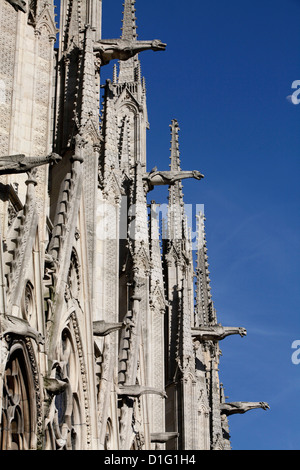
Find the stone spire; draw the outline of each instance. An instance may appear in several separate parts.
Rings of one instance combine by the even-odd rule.
[[[169,206],[168,229],[168,236],[169,240],[182,240],[183,234],[184,208],[182,186],[182,182],[179,180],[169,187]],[[171,143],[170,168],[170,172],[181,172],[181,167],[179,145],[179,125],[177,120],[173,120],[170,126],[171,130]]]
[[[136,13],[135,4],[135,0],[125,0],[124,5],[123,3],[124,8],[123,17],[122,24],[123,22],[122,31],[122,39],[127,40],[135,40],[137,39],[137,35],[136,31],[137,29],[135,11]]]
[[[171,171],[180,171],[180,167],[181,163],[180,161],[179,140],[179,132],[180,130],[179,125],[177,120],[173,119],[170,126],[171,130],[171,152],[170,161],[171,159],[170,167]]]
[[[205,219],[204,214],[200,212],[196,217],[197,221],[197,239],[198,247],[197,245],[196,276],[196,307],[195,318],[196,326],[206,326],[216,323],[216,314],[212,300],[209,273],[210,275],[209,268],[206,242],[205,225]]]
[[[154,292],[156,285],[164,286],[164,283],[162,269],[161,251],[160,236],[159,211],[159,205],[154,202],[156,201],[151,201],[150,210],[150,238],[151,260],[152,265],[151,276],[151,287]]]
[[[126,41],[135,42],[137,41],[137,29],[135,11],[136,13],[135,4],[135,0],[125,0],[124,5],[123,17],[122,24],[122,40]],[[118,81],[119,83],[134,82],[140,77],[140,62],[137,54],[136,56],[130,58],[126,61],[120,61],[120,67]]]
[[[93,37],[94,33],[88,24],[85,28],[85,33],[83,51],[82,74],[82,86],[80,87],[80,113],[77,119],[80,119],[79,124],[83,127],[89,119],[93,123],[96,133],[98,133],[99,105],[98,87],[100,83],[98,77],[97,83],[95,79],[96,71],[95,62],[93,52]]]

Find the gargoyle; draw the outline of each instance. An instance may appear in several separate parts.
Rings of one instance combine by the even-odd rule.
[[[135,325],[133,321],[128,318],[124,318],[126,319],[121,323],[108,323],[102,320],[93,322],[93,332],[94,336],[99,336],[101,337],[106,336],[115,331],[117,331],[123,328],[127,330],[133,328]]]
[[[160,433],[151,433],[150,437],[152,443],[161,443],[163,444],[174,438],[178,437],[180,435],[176,432],[164,432]]]
[[[158,171],[155,169],[148,173],[143,176],[143,180],[147,182],[150,190],[154,189],[154,186],[168,185],[174,185],[178,181],[189,178],[193,178],[199,180],[205,177],[200,172],[196,170],[192,171]]]
[[[221,414],[222,414],[227,416],[235,414],[243,414],[250,410],[257,409],[261,408],[261,409],[265,410],[270,409],[270,406],[265,402],[232,402],[230,403],[222,403],[220,406],[221,410]]]
[[[109,39],[105,40],[101,40],[96,42],[94,46],[94,51],[100,53],[101,65],[106,65],[112,60],[116,59],[121,61],[125,61],[133,57],[143,51],[148,50],[159,51],[163,51],[166,49],[166,45],[159,40],[147,41],[132,41],[124,39]]]
[[[0,317],[0,325],[1,337],[4,337],[8,335],[14,335],[22,337],[27,337],[31,338],[38,344],[44,344],[44,338],[41,333],[32,328],[26,320],[16,317],[8,315],[3,315],[3,313]]]
[[[119,396],[126,396],[138,398],[143,395],[148,394],[153,394],[161,396],[163,398],[167,398],[166,392],[162,390],[159,390],[153,387],[142,386],[138,385],[124,385],[118,387],[117,392]]]
[[[48,377],[44,377],[44,386],[48,393],[52,395],[58,395],[64,392],[69,385],[69,380],[67,379],[60,380],[55,378]]]
[[[214,341],[218,341],[222,340],[228,336],[238,334],[242,337],[246,336],[247,332],[245,328],[239,327],[224,327],[221,325],[217,325],[213,326],[203,327],[198,327],[192,328],[192,335],[196,340],[201,341],[209,340]]]
[[[25,13],[26,13],[26,2],[23,0],[5,0],[13,6],[16,11],[22,10],[21,11]]]
[[[117,331],[126,325],[123,323],[107,323],[104,321],[96,321],[94,322],[93,323],[93,335],[95,336],[99,336],[101,337],[106,336],[115,331]]]
[[[56,163],[61,160],[60,156],[54,153],[52,153],[45,157],[27,157],[21,153],[20,155],[4,156],[0,157],[0,175],[9,174],[23,173],[27,172],[36,167],[47,164]]]

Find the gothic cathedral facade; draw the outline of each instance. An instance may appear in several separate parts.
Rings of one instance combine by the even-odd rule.
[[[136,31],[135,0],[124,0],[122,37],[104,40],[101,34],[102,0],[61,0],[60,11],[55,13],[54,0],[0,0],[0,282],[0,450],[230,450],[228,416],[255,408],[269,408],[266,403],[226,402],[219,378],[219,342],[231,334],[246,335],[244,328],[222,326],[218,321],[211,296],[203,212],[196,215],[198,240],[195,259],[192,252],[190,231],[184,210],[182,181],[191,178],[201,181],[203,176],[198,170],[182,171],[179,150],[179,125],[175,119],[170,123],[171,147],[169,171],[147,170],[146,137],[148,126],[145,83],[141,73],[140,54],[148,50],[163,52],[167,46],[159,40],[138,41]],[[162,227],[158,206],[148,194],[161,184],[169,187],[168,213]],[[114,60],[114,75],[104,85],[103,106],[100,110],[101,69]],[[59,13],[59,30],[55,15]]]

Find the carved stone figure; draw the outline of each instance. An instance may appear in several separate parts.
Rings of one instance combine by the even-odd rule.
[[[108,323],[104,321],[97,321],[93,322],[93,332],[94,336],[106,336],[115,331],[117,331],[123,328],[127,330],[132,328],[135,326],[133,321],[128,318],[127,318],[121,323]]]
[[[56,163],[61,160],[60,156],[54,153],[52,153],[45,157],[27,157],[22,154],[18,155],[6,156],[0,157],[0,175],[7,174],[25,173],[36,167],[47,164]]]
[[[155,443],[159,443],[164,444],[170,440],[175,438],[179,436],[179,434],[175,432],[163,432],[161,433],[151,433],[150,438],[151,436],[151,442]]]
[[[162,390],[159,390],[153,387],[146,387],[138,385],[125,385],[121,386],[120,384],[117,391],[119,396],[127,396],[134,397],[138,398],[143,395],[152,394],[161,396],[163,398],[167,398],[166,392]]]
[[[124,327],[124,323],[107,323],[104,321],[95,321],[97,322],[93,322],[93,334],[96,336],[106,336],[115,331],[117,331]]]
[[[16,11],[20,11],[19,10],[25,13],[26,13],[26,2],[23,0],[5,0],[13,6]]]
[[[44,386],[48,393],[52,395],[58,395],[64,392],[68,386],[69,384],[69,380],[67,379],[60,380],[55,378],[48,377],[44,377]]]
[[[218,341],[222,340],[228,336],[232,335],[236,335],[238,334],[242,337],[246,336],[247,332],[245,328],[241,327],[224,327],[221,325],[215,325],[215,326],[192,328],[192,336],[197,340],[201,341],[207,340]]]
[[[125,61],[133,57],[143,51],[149,50],[158,51],[163,51],[166,49],[166,45],[159,40],[147,41],[132,41],[124,39],[109,39],[98,41],[94,46],[94,51],[100,54],[101,61],[101,65],[107,65],[110,61],[115,59]]]
[[[0,315],[0,325],[1,337],[5,337],[8,335],[13,335],[32,338],[37,344],[44,344],[44,340],[43,336],[39,332],[32,328],[26,320],[16,317],[8,315]]]
[[[147,182],[150,190],[155,186],[168,185],[174,185],[176,181],[180,181],[184,179],[193,178],[197,180],[200,180],[205,177],[200,172],[196,170],[192,171],[158,171],[155,169],[148,173],[142,179]]]
[[[268,403],[264,402],[232,402],[230,403],[222,403],[220,406],[221,412],[222,414],[227,416],[235,414],[243,414],[249,410],[258,409],[260,408],[264,410],[270,409]]]

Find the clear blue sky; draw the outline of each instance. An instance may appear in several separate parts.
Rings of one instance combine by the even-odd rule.
[[[229,418],[232,449],[300,450],[300,366],[292,363],[292,342],[300,339],[299,291],[300,257],[300,193],[299,189],[300,107],[287,98],[293,93],[292,82],[300,79],[300,0],[192,0],[185,2],[178,0],[136,0],[139,39],[160,39],[168,44],[166,52],[141,54],[142,72],[146,79],[150,130],[148,134],[148,167],[169,168],[170,126],[172,118],[179,120],[182,169],[199,169],[206,177],[201,182],[189,181],[184,183],[185,203],[190,204],[204,204],[212,293],[219,320],[224,326],[244,326],[248,332],[246,339],[235,336],[225,339],[221,344],[222,352],[220,374],[229,401],[268,401],[271,407],[269,411],[257,410]],[[103,0],[103,38],[119,37],[122,17],[122,0]],[[108,65],[102,72],[102,84],[112,73]],[[153,192],[150,196],[160,202],[158,193]]]

